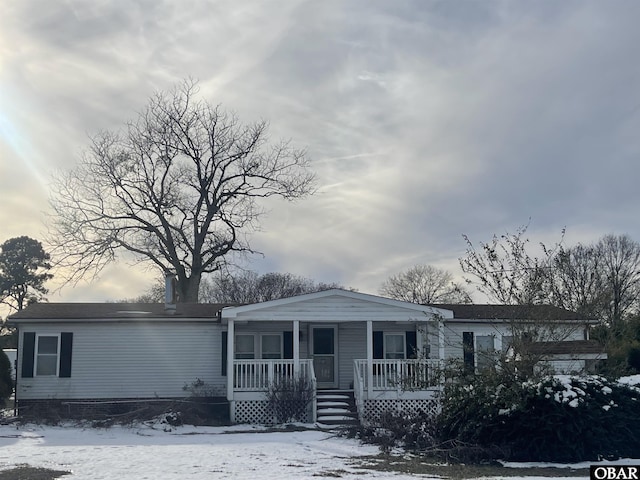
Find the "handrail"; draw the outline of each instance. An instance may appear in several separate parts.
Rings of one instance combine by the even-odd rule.
[[[312,410],[312,421],[314,424],[317,420],[317,382],[314,368],[313,361],[307,359],[308,365],[308,371],[313,391]]]
[[[439,359],[424,359],[420,360],[408,359],[375,359],[372,361],[373,371],[371,382],[372,390],[418,390],[430,387],[434,387],[440,385],[439,370]],[[365,374],[367,370],[367,360],[354,360],[354,388],[357,380],[362,384],[362,391],[369,388],[368,376]]]
[[[265,391],[275,380],[283,378],[295,378],[295,361],[291,359],[275,359],[271,360],[253,359],[246,360],[233,360],[233,387],[234,391]],[[299,362],[300,367],[299,376],[305,376],[315,382],[315,376],[313,373],[312,361],[307,359],[300,359]]]
[[[360,418],[361,423],[363,421],[364,409],[364,383],[363,378],[364,376],[357,359],[354,363],[354,397],[356,405],[356,409]]]

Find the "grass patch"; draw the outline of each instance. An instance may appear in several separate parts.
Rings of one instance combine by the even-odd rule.
[[[406,457],[382,454],[353,460],[353,467],[358,469],[435,476],[453,480],[459,480],[483,477],[525,477],[529,476],[544,477],[589,477],[589,468],[576,469],[568,468],[542,467],[512,468],[499,465],[441,464],[438,460],[414,456]]]
[[[53,480],[65,475],[71,474],[71,472],[28,466],[30,465],[21,465],[10,469],[1,471],[0,472],[0,480]]]

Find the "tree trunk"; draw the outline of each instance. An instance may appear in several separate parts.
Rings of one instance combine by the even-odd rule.
[[[178,281],[178,294],[179,296],[178,303],[198,303],[199,299],[199,290],[201,279],[201,274],[192,273],[191,277],[179,276]]]

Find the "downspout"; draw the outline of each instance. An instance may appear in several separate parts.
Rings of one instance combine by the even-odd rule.
[[[19,329],[17,325],[16,327],[17,340],[16,349],[15,370],[14,393],[14,416],[18,416],[17,402],[18,380],[19,377],[18,372],[18,367],[20,363],[19,361],[20,355],[20,338]]]
[[[230,421],[235,424],[235,407],[233,386],[235,373],[233,360],[234,358],[234,319],[228,319],[227,340],[227,399],[230,403]]]
[[[370,399],[373,397],[373,328],[371,320],[367,320],[366,325],[367,357],[366,369],[367,383],[367,398]]]

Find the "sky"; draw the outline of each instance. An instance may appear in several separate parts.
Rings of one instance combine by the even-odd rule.
[[[639,241],[640,65],[638,59],[640,3],[633,0],[595,1],[510,1],[262,0],[237,2],[232,0],[0,1],[0,243],[21,234],[44,240],[51,174],[74,167],[89,144],[89,136],[104,130],[117,130],[141,111],[154,91],[167,90],[188,76],[199,80],[202,98],[236,112],[243,121],[269,120],[271,139],[290,138],[295,146],[306,148],[319,182],[317,195],[292,203],[268,201],[260,230],[252,235],[252,247],[265,255],[251,257],[245,266],[258,272],[281,271],[375,293],[387,277],[417,264],[431,264],[461,276],[458,259],[465,251],[464,233],[476,244],[528,223],[531,242],[554,243],[566,227],[566,244],[589,243],[608,233],[627,234]],[[127,298],[143,293],[157,273],[122,261],[106,269],[98,280],[60,287],[53,283],[49,301],[100,301]]]

